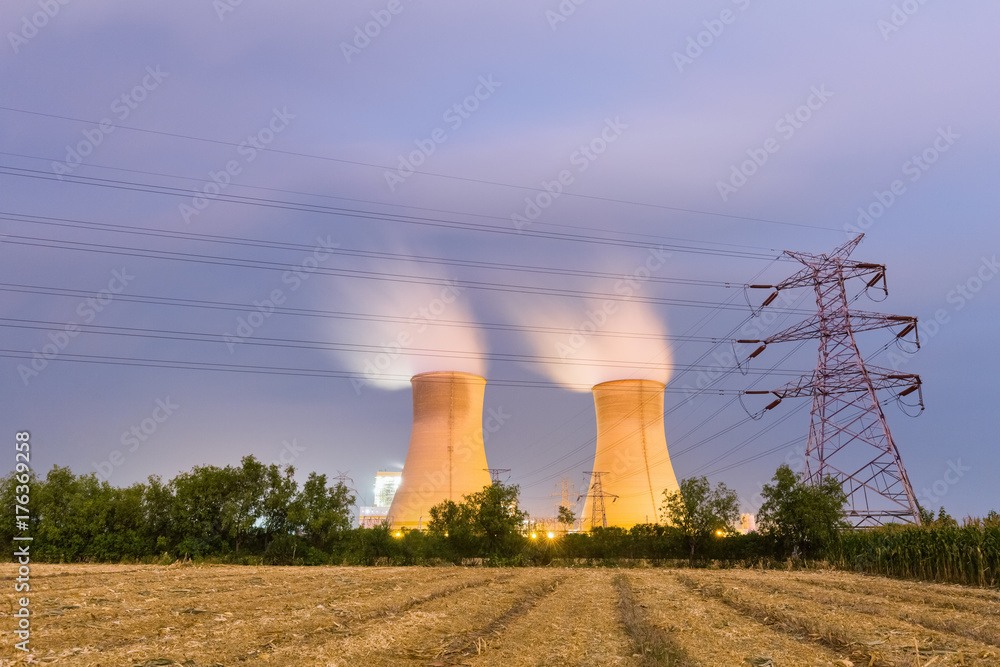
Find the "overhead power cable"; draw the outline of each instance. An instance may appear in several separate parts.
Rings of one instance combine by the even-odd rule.
[[[224,193],[209,195],[202,191],[145,183],[71,175],[57,175],[50,172],[12,167],[0,165],[0,175],[11,176],[128,191],[142,192],[209,202],[215,201],[282,210],[313,213],[358,219],[513,236],[585,243],[612,246],[649,249],[654,247],[652,243],[574,233],[519,229],[511,225],[500,226],[436,218],[393,214],[375,211],[245,196]],[[678,252],[748,259],[772,260],[777,258],[772,254],[714,249],[676,244],[656,244],[656,248]],[[779,261],[794,261],[789,258],[778,257]]]
[[[86,363],[135,367],[150,367],[200,371],[253,373],[259,374],[366,380],[363,374],[340,370],[223,363],[137,357],[123,357],[107,355],[74,354],[63,352],[56,356],[45,360],[49,362]],[[489,379],[490,384],[495,386],[555,389],[568,389],[583,390],[588,389],[590,385],[557,383],[550,381],[501,379]],[[30,360],[40,358],[40,353],[29,350],[8,349],[0,349],[0,357]],[[396,375],[384,374],[379,376],[379,381],[395,381],[407,384],[412,378],[408,375]],[[738,390],[727,390],[727,393],[734,393]]]
[[[244,190],[253,190],[327,199],[418,211],[475,218],[498,220],[510,224],[510,217],[403,204],[387,201],[371,200],[249,184],[233,182],[229,187]],[[687,238],[596,227],[579,224],[565,224],[534,220],[530,224],[535,227],[559,228],[613,234],[659,242],[666,241],[702,244],[761,251],[780,255],[781,251],[774,248],[711,240],[707,241]],[[196,177],[105,165],[89,161],[80,168],[115,171],[187,181],[201,185],[205,183],[204,176]],[[15,157],[44,162],[49,164],[58,163],[59,159],[27,155],[19,153],[0,151],[0,155]]]
[[[47,226],[81,229],[112,233],[162,238],[169,238],[229,245],[313,252],[318,248],[314,245],[252,238],[182,232],[160,228],[145,228],[73,219],[4,212],[0,210],[0,220],[5,220]],[[324,247],[322,251],[333,255],[443,266],[456,266],[492,270],[617,280],[628,279],[632,276],[616,273],[482,261],[462,260],[438,257],[345,248],[338,246]],[[718,281],[650,276],[642,279],[644,283],[671,284],[732,288],[744,285]]]
[[[612,360],[577,358],[566,358],[538,355],[480,352],[411,347],[393,349],[394,354],[404,356],[437,357],[459,359],[480,359],[509,362],[556,363],[578,366],[603,367],[630,367],[635,364]],[[229,334],[98,325],[78,323],[74,325],[79,333],[147,338],[167,340],[224,344],[234,338]],[[255,337],[238,340],[241,345],[272,347],[291,349],[308,349],[377,354],[387,351],[384,346],[352,343],[280,338]],[[66,324],[54,321],[32,320],[0,317],[0,327],[50,331],[65,331]],[[688,368],[685,364],[647,363],[638,364],[645,368],[665,371],[677,368]],[[784,371],[778,374],[800,377],[802,371]]]
[[[324,267],[309,268],[309,274],[326,275],[362,279],[439,286],[452,284],[471,289],[515,293],[565,297],[569,298],[623,300],[645,303],[702,308],[716,308],[720,305],[714,302],[684,299],[649,297],[635,295],[625,298],[619,293],[549,288],[484,281],[461,280],[447,281],[434,277],[356,269],[340,269]],[[135,257],[285,272],[302,270],[301,265],[252,259],[157,250],[133,247],[50,239],[17,235],[6,235],[3,241],[8,244]],[[750,307],[743,305],[733,305],[730,310],[747,311]],[[772,312],[794,312],[805,315],[808,311],[790,311],[786,309],[772,309]]]
[[[717,217],[818,230],[839,232],[839,229],[797,223],[678,207],[577,193],[563,192],[562,196],[591,200],[630,205]],[[284,150],[268,146],[256,149],[267,152],[382,170],[395,171],[394,167],[372,163],[294,151]],[[488,185],[534,192],[545,191],[536,186],[529,186],[430,172],[414,171],[415,175]],[[126,125],[116,124],[116,129],[137,132],[233,147],[239,147],[240,143],[194,136],[194,135],[153,130]],[[4,106],[0,106],[0,110],[93,125],[99,125],[97,121]]]
[[[176,298],[151,295],[121,293],[115,296],[115,301],[169,306],[199,308],[247,313],[254,310],[254,305],[245,303]],[[413,324],[413,317],[314,309],[295,308],[275,305],[271,314],[307,317],[394,323],[404,325]],[[577,329],[561,327],[527,326],[489,322],[472,322],[442,319],[421,319],[420,323],[432,327],[478,329],[517,332],[532,332],[548,334],[571,335],[580,333]],[[66,288],[58,288],[10,283],[0,283],[0,291],[82,299],[96,299],[101,297],[99,292]],[[714,343],[718,340],[706,337],[689,337],[667,334],[663,335],[607,330],[587,332],[589,336],[644,340],[683,340],[689,342]]]

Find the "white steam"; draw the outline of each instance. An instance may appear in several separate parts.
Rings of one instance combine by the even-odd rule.
[[[348,292],[336,295],[337,309],[370,315],[367,319],[334,319],[328,338],[336,344],[347,343],[358,347],[334,352],[354,375],[357,386],[372,386],[387,389],[401,389],[410,387],[409,379],[415,374],[433,371],[457,371],[485,375],[484,344],[481,332],[467,304],[467,292],[454,281],[442,276],[432,276],[438,283],[428,284],[374,281],[357,281]],[[394,263],[391,270],[400,274],[429,276],[424,265],[404,266]]]
[[[666,329],[649,304],[628,300],[604,300],[587,301],[584,307],[560,301],[534,307],[511,309],[511,315],[519,325],[523,326],[533,353],[541,358],[536,366],[550,379],[568,389],[582,392],[601,382],[626,379],[646,379],[667,383],[671,377],[672,354],[666,339]]]

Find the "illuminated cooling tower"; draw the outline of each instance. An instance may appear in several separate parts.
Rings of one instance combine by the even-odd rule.
[[[670,460],[665,437],[663,414],[665,384],[650,380],[619,380],[599,384],[593,387],[597,422],[596,453],[593,470],[600,473],[600,490],[605,496],[618,495],[616,501],[607,496],[603,502],[607,525],[628,528],[636,524],[659,522],[664,489],[677,490],[678,485]],[[584,527],[601,526],[603,522],[600,514],[601,498],[597,497],[597,474],[592,477],[582,518]]]
[[[430,518],[429,508],[445,500],[461,503],[464,495],[480,491],[491,482],[484,446],[482,416],[486,380],[479,376],[458,372],[432,372],[415,375],[411,380],[413,391],[413,422],[410,442],[402,473],[402,479],[390,506],[388,518],[393,528],[426,528]]]

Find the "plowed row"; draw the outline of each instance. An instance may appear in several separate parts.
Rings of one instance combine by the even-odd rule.
[[[0,608],[0,665],[38,664],[119,666],[342,665],[370,667],[417,665],[517,666],[522,665],[834,665],[969,665],[1000,665],[1000,595],[996,591],[898,581],[840,573],[727,570],[677,570],[390,568],[302,568],[106,566],[34,566],[32,573],[32,655],[13,649],[13,567],[0,567],[7,599]]]

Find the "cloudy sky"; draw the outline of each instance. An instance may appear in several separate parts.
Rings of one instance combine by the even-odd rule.
[[[205,464],[236,464],[244,454],[353,479],[367,504],[375,470],[401,468],[410,434],[409,375],[427,370],[468,370],[487,376],[486,408],[496,417],[486,443],[490,465],[509,469],[532,513],[551,514],[555,485],[565,477],[583,492],[593,456],[595,429],[590,385],[603,380],[641,376],[668,381],[665,422],[677,477],[705,474],[738,490],[746,510],[780,462],[798,465],[809,423],[809,399],[789,399],[757,421],[749,420],[736,391],[779,387],[816,365],[816,341],[770,346],[743,376],[735,367],[732,338],[763,338],[808,316],[816,307],[810,290],[790,292],[757,319],[749,314],[767,294],[742,285],[776,283],[799,269],[781,251],[828,252],[863,230],[867,235],[852,257],[888,266],[889,295],[860,295],[856,308],[920,317],[922,350],[914,356],[891,344],[892,332],[870,332],[857,339],[871,362],[923,376],[926,410],[916,419],[887,394],[886,413],[919,500],[962,517],[1000,507],[993,477],[1000,466],[996,389],[1000,241],[997,5],[975,0],[956,8],[933,2],[766,3],[753,0],[677,3],[571,0],[522,3],[386,0],[333,3],[219,0],[149,3],[6,0],[1,8],[0,223],[3,424],[33,433],[36,471],[60,464],[123,485]]]

